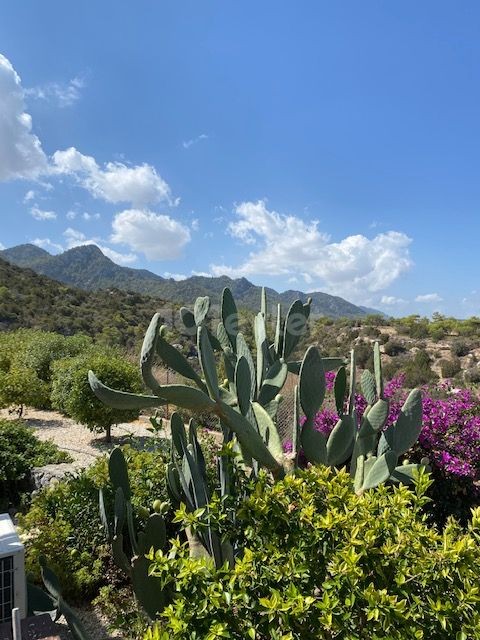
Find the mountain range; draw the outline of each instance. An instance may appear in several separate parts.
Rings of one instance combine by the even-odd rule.
[[[86,290],[117,289],[149,295],[167,301],[185,304],[191,304],[199,296],[209,296],[214,304],[219,302],[222,290],[227,286],[231,289],[238,305],[254,310],[258,308],[261,288],[244,278],[232,279],[226,276],[213,277],[201,276],[192,276],[183,280],[166,279],[145,269],[136,269],[117,265],[111,260],[95,245],[82,245],[54,255],[33,244],[23,244],[0,251],[0,258],[20,267],[31,269],[37,273],[78,288]],[[289,306],[294,300],[299,299],[305,302],[310,296],[312,300],[312,314],[318,316],[337,317],[359,317],[371,314],[383,315],[377,310],[355,305],[340,297],[320,292],[305,293],[297,290],[289,290],[279,293],[273,289],[267,288],[268,302],[273,305],[280,303],[284,308]]]

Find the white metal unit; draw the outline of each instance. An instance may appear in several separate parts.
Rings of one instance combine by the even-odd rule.
[[[25,558],[24,547],[19,538],[9,514],[0,514],[0,623],[6,622],[12,620],[12,608],[18,608],[23,619],[26,615],[26,591],[25,568]]]

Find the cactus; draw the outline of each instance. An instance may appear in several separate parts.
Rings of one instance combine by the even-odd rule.
[[[229,441],[233,433],[238,444],[243,462],[256,470],[259,465],[268,468],[275,477],[281,478],[292,469],[292,461],[283,452],[276,424],[280,393],[289,372],[300,373],[299,391],[303,410],[307,406],[309,413],[308,427],[302,430],[302,446],[308,450],[309,459],[316,462],[327,462],[326,443],[313,429],[313,416],[322,403],[325,390],[324,372],[342,365],[344,360],[337,358],[321,358],[319,351],[313,346],[308,350],[302,362],[290,360],[305,330],[309,316],[311,300],[304,304],[299,300],[292,303],[284,321],[278,307],[274,342],[269,339],[266,324],[268,310],[266,292],[262,290],[261,309],[255,320],[256,362],[238,326],[238,315],[233,296],[228,288],[222,293],[221,318],[214,337],[207,325],[207,316],[210,304],[207,297],[197,299],[193,312],[183,307],[180,313],[184,325],[189,334],[196,334],[198,354],[203,377],[197,373],[183,355],[165,341],[160,316],[155,314],[146,333],[141,353],[140,364],[143,380],[153,395],[138,395],[114,390],[103,385],[93,372],[89,372],[89,381],[92,389],[99,399],[111,406],[119,408],[140,408],[157,407],[167,404],[217,416],[224,433],[225,441]],[[159,385],[151,370],[156,355],[180,374],[194,383],[196,387],[181,384]],[[223,357],[228,383],[219,385],[216,365],[215,352]],[[338,429],[350,429],[350,423],[344,420]],[[181,455],[188,460],[188,450]]]
[[[29,615],[36,615],[42,612],[51,614],[55,610],[55,622],[63,615],[67,622],[69,629],[74,640],[90,640],[82,623],[75,612],[64,600],[60,583],[55,573],[48,567],[47,562],[44,556],[39,557],[42,580],[46,591],[33,584],[27,582],[27,589],[28,611]]]
[[[260,465],[268,469],[279,479],[296,467],[300,444],[309,463],[339,466],[351,459],[350,468],[356,491],[361,492],[384,481],[387,469],[392,469],[387,478],[396,481],[412,479],[415,468],[408,472],[397,470],[398,460],[417,440],[421,426],[422,402],[420,390],[411,392],[396,423],[384,432],[390,404],[383,396],[383,381],[379,343],[374,344],[374,374],[364,370],[360,385],[368,404],[359,425],[354,405],[356,364],[354,351],[351,352],[349,389],[347,402],[347,378],[343,360],[338,358],[322,358],[317,347],[309,347],[301,362],[290,359],[305,331],[310,312],[311,299],[304,305],[299,299],[292,303],[284,321],[278,307],[274,341],[269,340],[266,324],[268,310],[266,292],[262,290],[261,309],[255,318],[256,359],[252,354],[239,328],[237,308],[230,290],[224,289],[221,302],[221,320],[218,324],[215,337],[206,324],[210,305],[208,297],[197,298],[193,312],[183,307],[180,313],[186,331],[196,335],[202,378],[182,355],[165,341],[159,315],[155,314],[145,336],[140,359],[143,380],[154,395],[139,395],[116,391],[105,386],[90,371],[89,378],[93,392],[105,403],[117,408],[138,408],[157,407],[169,403],[201,413],[209,413],[218,417],[226,444],[234,438],[241,463],[251,467],[254,474]],[[293,452],[284,455],[276,424],[280,393],[289,372],[298,373],[299,379],[295,395],[295,414],[292,427]],[[325,371],[337,369],[334,392],[339,420],[328,438],[314,428],[314,420],[325,396]],[[152,367],[155,355],[196,385],[160,385],[153,376]],[[172,496],[187,495],[180,470],[172,467],[169,473],[171,481],[169,489]],[[176,452],[192,477],[196,461],[189,450],[176,446]],[[227,379],[219,385],[215,356],[217,352],[223,358]],[[305,415],[305,422],[300,429],[300,408]],[[362,460],[361,468],[357,473],[358,460]]]
[[[163,609],[169,597],[169,593],[165,590],[158,579],[149,575],[149,562],[146,556],[152,548],[155,551],[164,549],[167,541],[166,534],[166,525],[162,514],[154,513],[149,516],[144,531],[136,531],[131,500],[131,491],[127,464],[121,449],[117,447],[113,449],[110,455],[108,467],[110,480],[113,486],[115,498],[113,507],[114,519],[113,523],[109,523],[102,490],[99,499],[100,516],[112,548],[112,555],[116,564],[131,580],[134,592],[138,601],[150,618],[155,619],[156,615]]]
[[[384,429],[389,413],[389,402],[383,395],[383,381],[379,343],[374,344],[374,374],[368,371],[363,372],[361,380],[362,392],[368,404],[359,425],[355,427],[353,449],[351,453],[350,473],[354,481],[354,489],[359,494],[386,481],[410,484],[421,467],[428,468],[426,464],[417,464],[399,465],[399,458],[411,448],[419,436],[422,425],[422,396],[420,390],[415,389],[410,392],[395,423]],[[353,421],[357,422],[354,409],[354,384],[351,383],[350,392],[349,413]],[[351,356],[351,381],[354,380],[355,355],[353,350]]]

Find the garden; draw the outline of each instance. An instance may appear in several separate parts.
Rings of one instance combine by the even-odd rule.
[[[57,611],[66,618],[75,640],[104,637],[85,623],[85,611],[111,633],[129,640],[213,640],[221,638],[263,640],[397,638],[470,640],[480,638],[480,399],[474,382],[432,378],[416,386],[407,371],[393,371],[386,346],[373,334],[364,360],[358,348],[343,354],[307,343],[312,335],[309,303],[293,302],[284,318],[280,309],[271,315],[264,291],[258,315],[242,317],[229,290],[224,289],[218,319],[207,298],[198,298],[193,309],[180,309],[184,344],[194,344],[197,357],[189,357],[158,314],[154,315],[140,349],[140,370],[128,353],[95,342],[91,337],[21,329],[0,334],[0,405],[13,412],[0,421],[0,502],[14,514],[25,543],[30,611]],[[28,407],[57,410],[106,440],[110,453],[32,495],[31,474],[34,467],[69,462],[69,453],[39,439],[28,425]],[[141,414],[148,421],[149,437],[131,437],[119,447],[112,426],[137,419]],[[169,369],[173,383],[164,384],[159,367]]]

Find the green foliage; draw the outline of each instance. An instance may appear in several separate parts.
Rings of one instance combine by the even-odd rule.
[[[106,504],[113,502],[113,491],[108,479],[107,457],[101,457],[90,467],[40,492],[33,499],[30,509],[26,515],[20,517],[20,525],[26,537],[26,569],[34,578],[36,582],[40,582],[39,557],[45,556],[49,564],[58,576],[67,597],[75,601],[84,601],[95,596],[101,586],[110,582],[115,585],[121,581],[118,571],[113,563],[100,517],[98,504],[99,488],[104,492]],[[165,483],[165,464],[168,456],[162,448],[157,447],[152,451],[143,450],[139,451],[130,446],[125,446],[123,450],[132,473],[132,487],[134,494],[132,501],[135,519],[139,522],[145,522],[145,509],[152,511],[154,500],[168,501]]]
[[[452,354],[458,357],[466,356],[470,353],[472,346],[471,342],[462,338],[458,338],[452,342],[451,347]]]
[[[405,352],[406,348],[400,341],[396,340],[389,339],[384,346],[384,351],[386,355],[393,357],[397,356]]]
[[[0,407],[8,407],[13,406],[18,407],[18,412],[21,417],[24,405],[42,409],[48,407],[50,403],[48,384],[40,379],[32,369],[15,364],[9,368],[9,372],[0,372]]]
[[[49,441],[43,442],[38,439],[31,428],[27,427],[22,420],[0,420],[0,510],[4,510],[12,505],[17,505],[22,493],[30,490],[30,476],[32,468],[52,464],[71,461],[70,456],[64,452],[60,451],[56,445]]]
[[[93,393],[88,382],[88,371],[93,368],[98,371],[107,384],[114,386],[123,391],[138,392],[142,390],[141,378],[136,367],[115,351],[111,350],[93,350],[73,358],[67,358],[54,363],[53,368],[51,401],[53,407],[88,427],[91,431],[98,432],[106,431],[107,441],[110,437],[111,426],[120,422],[126,422],[135,420],[139,414],[138,410],[121,411],[108,407],[99,401]]]
[[[16,405],[22,408],[26,405],[41,409],[50,407],[51,366],[55,360],[85,352],[92,344],[91,338],[82,335],[66,337],[58,334],[29,329],[18,329],[20,330],[0,334],[0,406]]]
[[[152,308],[163,308],[165,315],[170,315],[177,306],[174,302],[166,304],[160,300],[147,294],[134,293],[132,286],[120,291],[112,281],[105,289],[87,292],[69,286],[6,262],[0,258],[0,281],[3,285],[0,297],[0,327],[10,331],[26,327],[70,336],[74,334],[88,335],[104,345],[133,347],[142,338],[150,319]],[[77,268],[78,274],[84,274],[86,270]],[[92,279],[98,284],[98,272]]]
[[[443,378],[452,378],[456,376],[461,370],[461,365],[460,361],[458,357],[456,357],[449,359],[441,359],[439,363],[441,370],[441,374]]]
[[[295,640],[322,638],[352,640],[380,640],[478,638],[480,633],[480,510],[476,509],[470,528],[463,532],[452,520],[442,535],[428,526],[422,512],[429,480],[421,474],[415,492],[405,487],[381,487],[360,497],[352,493],[349,476],[343,471],[336,472],[324,467],[312,467],[273,485],[263,474],[237,509],[235,527],[230,526],[220,502],[210,506],[210,512],[217,515],[219,529],[226,526],[225,535],[236,537],[244,552],[232,568],[217,568],[209,558],[190,558],[185,546],[173,541],[171,548],[152,557],[152,573],[175,590],[175,599],[161,614],[159,624],[145,635],[145,640],[211,640],[215,638]],[[197,526],[202,527],[202,515],[198,515]],[[192,524],[189,517],[183,525]]]
[[[480,367],[476,366],[475,367],[471,367],[466,370],[465,369],[464,376],[465,382],[472,384],[476,384],[480,383]]]
[[[405,385],[408,387],[414,387],[429,383],[438,378],[438,376],[431,370],[431,359],[426,351],[419,349],[414,357],[409,359],[404,367],[405,379]]]

